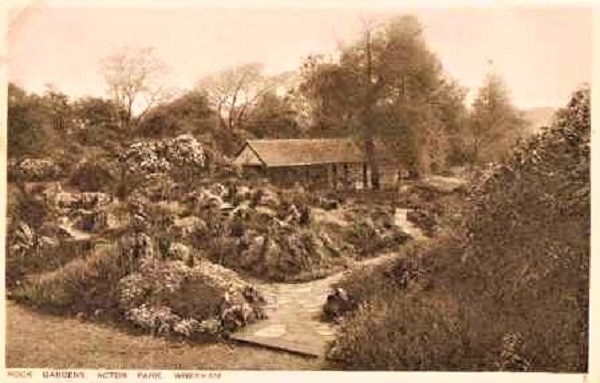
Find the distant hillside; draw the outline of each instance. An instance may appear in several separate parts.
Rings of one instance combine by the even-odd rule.
[[[531,123],[531,128],[532,132],[536,132],[542,127],[550,125],[551,124],[554,113],[559,109],[554,107],[535,107],[537,108],[524,109],[525,119]]]

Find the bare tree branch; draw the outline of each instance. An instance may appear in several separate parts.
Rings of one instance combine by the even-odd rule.
[[[249,108],[253,106],[261,96],[268,92],[273,90],[280,85],[285,85],[287,76],[283,76],[267,77],[262,74],[262,65],[254,63],[250,63],[225,70],[203,78],[198,82],[197,87],[208,94],[209,99],[217,111],[220,125],[229,129],[234,129],[241,126]]]
[[[117,104],[125,109],[126,113],[122,122],[128,129],[133,122],[140,119],[154,105],[171,97],[172,93],[164,84],[165,76],[170,70],[167,65],[156,57],[152,48],[140,48],[122,47],[101,61],[101,71],[104,76],[108,86],[108,92]],[[135,109],[139,109],[138,114],[134,117]]]

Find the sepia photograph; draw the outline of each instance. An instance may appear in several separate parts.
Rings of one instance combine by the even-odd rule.
[[[416,371],[589,373],[591,204],[590,157],[593,10],[590,5],[420,6],[282,2],[269,6],[203,2],[140,4],[35,1],[7,4],[5,45],[6,93],[4,218],[5,367],[17,378],[32,378],[34,369],[45,379],[165,379],[165,369],[176,379],[219,379],[225,371]]]

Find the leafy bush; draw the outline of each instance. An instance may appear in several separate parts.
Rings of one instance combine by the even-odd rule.
[[[106,192],[111,190],[116,179],[115,170],[107,162],[100,159],[93,159],[91,160],[85,160],[79,163],[72,172],[69,180],[70,184],[84,192],[95,192],[102,191]]]
[[[19,281],[25,276],[55,270],[76,258],[83,258],[88,255],[92,248],[92,243],[88,240],[83,241],[61,241],[54,244],[38,245],[26,251],[12,251],[9,242],[6,257],[6,277],[7,285],[12,286]]]
[[[585,371],[587,360],[588,304],[590,239],[590,181],[589,177],[590,133],[590,88],[582,88],[574,94],[568,106],[559,112],[554,125],[529,141],[519,146],[510,160],[498,167],[472,190],[471,207],[467,213],[465,223],[466,236],[469,240],[461,269],[463,284],[457,286],[457,294],[462,302],[468,302],[464,317],[470,327],[469,340],[471,349],[483,355],[507,333],[519,332],[523,337],[523,347],[532,369],[558,371]],[[480,362],[489,367],[490,361],[485,358]]]
[[[13,222],[17,222],[21,221],[31,227],[36,229],[41,227],[46,222],[55,220],[58,212],[54,206],[38,196],[31,193],[27,193],[17,188],[13,188],[10,192],[8,199],[8,215]]]
[[[343,289],[353,303],[355,308],[364,303],[375,298],[380,299],[398,294],[400,290],[408,290],[419,291],[431,288],[434,282],[429,275],[433,266],[432,259],[441,256],[442,251],[446,253],[452,252],[453,245],[451,237],[440,237],[427,244],[415,242],[409,243],[401,248],[397,253],[383,262],[372,266],[365,266],[354,269],[331,287]]]
[[[584,87],[575,93],[567,108],[560,111],[553,126],[515,149],[513,156],[477,182],[469,192],[469,206],[464,213],[464,223],[457,235],[420,251],[420,258],[425,266],[425,289],[420,291],[398,285],[398,276],[419,277],[412,267],[383,267],[354,280],[347,279],[340,284],[363,306],[347,318],[331,352],[344,368],[361,369],[437,370],[498,370],[583,372],[587,370],[590,233],[590,196],[589,167],[590,141],[589,88]]]
[[[205,167],[206,163],[206,156],[203,146],[192,136],[187,134],[178,136],[172,139],[157,141],[140,141],[132,144],[120,155],[120,161],[126,166],[128,171],[135,173],[141,173],[145,174],[160,173],[168,171],[179,171],[192,173]]]
[[[369,217],[365,218],[361,217],[347,230],[346,239],[349,243],[355,247],[357,253],[363,257],[370,257],[382,251],[394,248],[401,244],[405,243],[409,239],[408,235],[396,228],[390,223],[377,222]]]
[[[123,255],[115,246],[107,246],[98,249],[88,257],[75,259],[54,271],[38,275],[25,281],[20,288],[15,291],[13,296],[19,300],[23,300],[40,308],[72,313],[83,312],[92,312],[97,309],[111,310],[116,308],[118,303],[117,282],[128,273],[128,269],[121,267],[122,263],[120,259]]]
[[[455,315],[451,315],[446,308],[436,304],[436,299],[421,295],[394,293],[388,296],[375,299],[361,305],[355,313],[343,323],[340,335],[329,352],[329,356],[337,368],[335,361],[343,361],[341,367],[345,369],[361,370],[460,370],[466,352],[461,340],[461,323]]]
[[[214,335],[225,330],[232,330],[263,317],[262,302],[258,293],[249,295],[247,292],[256,290],[239,278],[236,273],[206,260],[199,260],[191,267],[180,261],[159,261],[148,253],[142,260],[139,270],[122,279],[118,286],[120,307],[125,314],[126,319],[136,326],[160,334],[194,337],[202,335]],[[243,321],[237,321],[236,312],[247,310],[248,314]],[[219,321],[219,326],[210,325],[215,321]]]

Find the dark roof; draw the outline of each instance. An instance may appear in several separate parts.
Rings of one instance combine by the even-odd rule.
[[[247,140],[245,145],[240,154],[248,148],[257,156],[261,163],[268,167],[297,166],[316,164],[337,163],[359,163],[364,162],[364,153],[359,144],[351,139],[265,139],[261,140]]]

